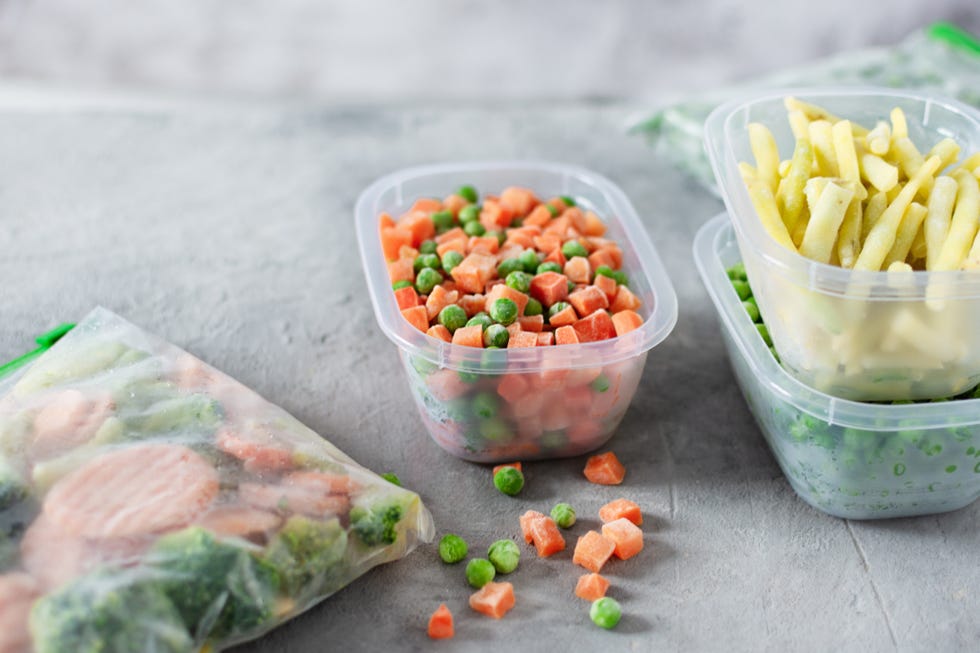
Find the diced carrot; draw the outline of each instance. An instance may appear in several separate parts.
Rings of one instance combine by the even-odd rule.
[[[522,423],[525,419],[533,419],[537,422],[542,411],[546,398],[545,394],[540,392],[526,392],[524,395],[509,403],[511,416]]]
[[[532,210],[530,212],[524,219],[524,225],[530,225],[545,226],[552,218],[551,212],[545,204],[540,204]]]
[[[393,283],[399,281],[406,281],[413,282],[415,277],[413,265],[413,261],[408,258],[399,258],[399,259],[387,262],[387,267],[390,281]]]
[[[552,346],[554,343],[554,333],[549,331],[549,332],[537,332],[537,346]]]
[[[596,274],[593,283],[593,285],[603,291],[606,296],[609,303],[613,301],[616,295],[617,289],[617,282],[611,277],[599,274]]]
[[[400,310],[411,308],[419,305],[419,297],[414,287],[408,286],[394,291],[396,302]]]
[[[432,639],[448,639],[454,637],[454,627],[453,616],[447,607],[443,602],[431,616],[428,623],[428,636]]]
[[[505,246],[511,246],[520,247],[522,250],[534,247],[535,237],[527,232],[519,229],[509,229],[507,232],[507,237],[505,241]]]
[[[506,468],[514,468],[518,470],[518,471],[522,471],[522,464],[520,461],[516,461],[516,462],[497,465],[493,467],[492,474],[494,477],[499,470]]]
[[[558,244],[551,248],[550,250],[544,247],[538,247],[543,251],[549,251],[549,253],[542,261],[542,263],[547,262],[552,262],[558,264],[563,269],[567,262],[567,261],[561,249],[560,245],[561,241],[555,237]]]
[[[472,293],[482,292],[486,284],[496,274],[496,260],[494,256],[478,253],[471,253],[451,271],[451,275],[463,292]]]
[[[611,313],[617,313],[624,310],[635,310],[640,307],[641,303],[634,293],[627,287],[622,285],[618,287],[616,296],[610,306]]]
[[[530,295],[541,302],[544,306],[549,307],[553,304],[566,298],[568,294],[568,279],[562,274],[554,272],[546,272],[533,276],[530,287]]]
[[[584,474],[589,481],[596,484],[607,485],[618,485],[622,483],[626,472],[625,468],[614,453],[610,451],[605,453],[592,456],[588,459],[584,470]]]
[[[639,505],[632,501],[622,498],[620,498],[603,505],[598,512],[600,518],[605,524],[620,519],[627,519],[635,525],[642,525],[642,513]]]
[[[449,251],[456,251],[465,256],[467,253],[469,242],[467,237],[463,236],[462,238],[456,238],[445,241],[437,245],[436,252],[441,258]]]
[[[480,223],[488,230],[501,230],[509,226],[512,221],[514,216],[513,211],[498,200],[490,198],[486,198],[482,205],[482,209],[480,213]]]
[[[590,342],[602,340],[615,337],[616,333],[612,320],[608,313],[603,309],[599,309],[575,322],[573,326],[579,338],[580,342]]]
[[[596,531],[591,530],[578,538],[573,555],[573,562],[585,568],[594,573],[599,573],[604,565],[613,554],[615,549],[615,542]]]
[[[538,519],[547,518],[544,514],[533,510],[529,510],[520,516],[520,525],[525,541],[529,544],[533,543],[533,534],[531,528],[531,524]]]
[[[502,618],[515,604],[515,598],[513,590],[513,585],[509,582],[489,582],[469,597],[469,607],[480,613],[498,619]]]
[[[574,283],[579,284],[588,284],[591,279],[591,265],[586,257],[574,256],[566,262],[563,270],[566,277]]]
[[[570,444],[592,445],[588,448],[593,448],[595,444],[607,438],[601,437],[608,432],[599,421],[583,418],[589,413],[591,406],[591,402],[588,402],[575,405],[574,416],[575,420],[567,429],[566,434]]]
[[[555,333],[555,341],[556,345],[573,344],[579,344],[579,339],[573,327],[569,325],[557,327]]]
[[[499,242],[497,238],[493,236],[471,236],[468,242],[467,252],[477,252],[485,254],[496,254],[499,249]]]
[[[613,243],[602,245],[599,249],[603,250],[608,253],[612,261],[612,265],[609,266],[616,270],[621,269],[623,262],[623,256],[622,251],[619,246]]]
[[[539,315],[529,316],[521,316],[518,320],[522,330],[532,332],[538,333],[543,330],[544,320],[544,316],[540,314]]]
[[[454,216],[458,215],[460,209],[468,203],[464,198],[457,194],[452,194],[443,199],[442,205],[444,210],[450,211]]]
[[[448,329],[443,324],[438,324],[429,328],[426,333],[428,335],[446,342],[451,342],[452,337]]]
[[[589,236],[603,236],[606,230],[606,226],[593,211],[587,211],[585,214],[585,222],[584,233]]]
[[[379,217],[379,232],[387,227],[394,227],[396,224],[394,220],[391,215],[386,212],[382,212]]]
[[[535,347],[537,344],[537,332],[520,331],[511,335],[507,344],[507,348],[518,348]]]
[[[391,226],[389,227],[382,227],[380,237],[383,250],[386,260],[394,260],[398,258],[399,249],[404,245],[413,246],[413,235],[411,231],[400,226]]]
[[[559,215],[568,207],[560,197],[551,197],[546,203],[550,205],[555,208]]]
[[[511,373],[502,376],[497,386],[497,392],[503,399],[509,403],[514,403],[527,393],[529,383],[527,379],[524,375]]]
[[[442,203],[439,199],[433,198],[418,198],[411,207],[412,212],[418,211],[426,213],[430,213],[440,211],[442,208]]]
[[[468,240],[469,236],[465,233],[461,227],[454,227],[435,237],[436,244],[441,244],[450,241],[462,238],[464,240]]]
[[[600,266],[606,266],[616,270],[615,260],[607,248],[600,248],[591,253],[588,258],[593,269],[596,269]]]
[[[450,279],[443,281],[440,285],[448,292],[457,291],[457,295],[458,293],[455,281],[450,278]]]
[[[466,326],[459,328],[453,333],[452,344],[474,347],[483,347],[483,335],[482,326],[478,324],[471,326]]]
[[[617,336],[621,336],[640,327],[643,322],[642,317],[634,311],[630,310],[624,310],[617,313],[613,314],[612,319]]]
[[[568,306],[549,318],[549,324],[556,327],[559,327],[571,325],[573,326],[579,319],[577,314],[572,306]]]
[[[565,549],[566,543],[557,526],[553,519],[549,515],[542,518],[532,520],[529,525],[531,536],[539,557],[548,557]]]
[[[587,316],[600,309],[608,308],[609,304],[608,298],[604,292],[595,286],[587,286],[579,290],[574,291],[568,296],[567,300],[575,309],[579,315]]]
[[[427,299],[425,304],[428,318],[430,322],[436,318],[441,310],[446,307],[457,302],[459,294],[457,290],[447,291],[442,284],[434,286]]]
[[[494,285],[486,297],[484,310],[489,313],[495,301],[502,298],[510,299],[516,304],[518,311],[518,316],[523,316],[525,308],[529,299],[528,295],[512,288],[501,282],[500,284]]]
[[[564,239],[570,224],[569,220],[567,216],[561,216],[554,219],[544,228],[544,233],[549,233],[557,235],[560,238]]]
[[[419,255],[419,251],[415,248],[408,245],[404,245],[399,248],[398,257],[400,259],[409,259],[414,262],[415,258]]]
[[[468,318],[484,310],[485,302],[485,297],[481,294],[465,294],[458,301],[459,305],[466,311]]]
[[[509,337],[513,337],[522,331],[521,326],[519,322],[515,321],[515,322],[511,324],[506,327]]]
[[[399,218],[397,227],[409,230],[412,234],[412,246],[417,248],[424,240],[432,239],[435,234],[435,226],[430,216],[426,212],[414,210]]]
[[[428,330],[429,323],[425,306],[417,306],[401,310],[402,314],[408,322],[424,333]]]
[[[586,600],[591,602],[604,597],[608,589],[610,582],[604,577],[597,573],[590,573],[580,576],[577,582],[575,590],[575,595]]]
[[[569,218],[570,226],[580,233],[584,234],[586,229],[586,218],[580,208],[572,206],[568,208],[559,216]]]
[[[502,261],[509,258],[516,258],[520,256],[526,248],[520,245],[506,242],[504,244],[497,253],[497,260]]]
[[[441,401],[450,401],[464,394],[469,390],[470,386],[462,380],[456,371],[448,369],[443,369],[430,373],[425,379],[426,387],[435,398]]]
[[[509,187],[502,190],[499,200],[501,204],[509,208],[514,216],[519,217],[527,216],[532,210],[538,202],[538,200],[532,191],[528,189],[520,187]]]
[[[643,548],[643,534],[641,529],[628,519],[621,518],[602,525],[602,535],[615,543],[614,554],[619,558],[625,560],[639,553]]]

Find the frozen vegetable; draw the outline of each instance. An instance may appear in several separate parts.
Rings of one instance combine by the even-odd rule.
[[[602,535],[615,543],[614,555],[621,559],[627,559],[639,553],[643,547],[643,534],[639,527],[627,518],[620,518],[603,524],[601,528]]]
[[[637,526],[642,525],[642,513],[639,505],[634,502],[624,498],[619,498],[604,505],[600,508],[599,513],[600,520],[605,523],[611,522],[621,518],[627,519]]]
[[[575,591],[575,595],[591,602],[604,597],[610,584],[606,578],[597,573],[589,573],[581,575],[576,584]]]
[[[453,616],[447,607],[443,602],[431,616],[428,623],[427,634],[432,639],[448,639],[453,638],[455,633]]]
[[[583,473],[590,482],[603,485],[620,485],[624,479],[626,471],[625,468],[613,452],[605,452],[605,453],[592,456],[588,459]]]
[[[502,618],[515,604],[515,597],[512,584],[508,582],[489,582],[476,592],[470,596],[469,603],[472,609],[485,615],[498,619]]]
[[[594,530],[591,530],[578,538],[573,554],[573,562],[594,573],[599,573],[604,565],[614,553],[616,546],[614,541]]]
[[[466,581],[474,588],[480,588],[493,580],[496,574],[496,568],[489,560],[481,558],[473,558],[467,564],[465,570]]]
[[[520,551],[516,544],[512,541],[507,539],[501,539],[492,543],[488,550],[488,559],[493,565],[497,573],[504,574],[513,572],[518,566],[520,559]]]
[[[448,564],[453,564],[462,561],[466,556],[468,552],[468,546],[464,539],[454,534],[447,534],[439,541],[439,553],[442,560]]]
[[[566,546],[564,538],[561,534],[555,522],[551,517],[535,511],[527,511],[520,518],[521,529],[526,542],[534,545],[539,557],[548,557],[564,550]]]
[[[559,527],[565,529],[571,528],[576,522],[576,513],[573,507],[567,503],[557,503],[552,509],[550,514],[552,518]]]
[[[496,471],[493,476],[493,483],[498,490],[503,493],[512,496],[519,494],[524,485],[524,477],[522,471],[516,468],[508,466]]]
[[[591,606],[589,611],[590,617],[595,624],[603,628],[608,629],[614,628],[618,624],[621,619],[622,614],[620,605],[616,600],[609,597],[603,597],[594,601]]]

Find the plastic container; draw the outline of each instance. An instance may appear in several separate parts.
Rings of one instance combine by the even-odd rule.
[[[782,100],[788,94],[824,107],[836,115],[870,126],[887,117],[893,107],[902,107],[908,120],[909,136],[923,152],[946,136],[956,139],[965,155],[980,150],[980,113],[966,105],[934,96],[881,89],[796,89],[726,103],[710,114],[705,127],[705,145],[733,224],[738,243],[759,307],[786,370],[805,384],[837,396],[857,400],[927,399],[958,394],[980,382],[980,276],[977,272],[915,272],[898,276],[884,272],[854,271],[809,260],[780,246],[763,228],[737,170],[738,161],[753,161],[746,124],[760,121],[772,130],[782,158],[790,158],[794,144]]]
[[[377,180],[361,194],[356,206],[356,230],[371,299],[382,331],[398,346],[411,390],[428,431],[439,445],[457,457],[480,462],[497,462],[573,456],[598,448],[612,436],[635,394],[648,351],[666,338],[677,320],[677,298],[663,265],[625,194],[609,180],[582,168],[546,163],[510,162],[449,163],[405,169]],[[449,344],[417,331],[400,314],[390,284],[378,235],[378,218],[382,211],[398,217],[420,196],[444,197],[463,184],[472,184],[482,193],[497,193],[511,184],[528,187],[541,196],[571,195],[579,205],[594,210],[607,223],[607,236],[620,244],[630,288],[642,301],[643,326],[621,337],[585,344],[515,349],[488,350]]]
[[[902,405],[861,403],[833,397],[801,384],[781,367],[766,346],[731,285],[725,270],[741,260],[735,237],[726,215],[720,215],[701,228],[694,242],[694,256],[703,281],[719,313],[723,338],[737,382],[777,461],[793,489],[807,503],[834,516],[858,519],[888,518],[944,512],[964,507],[980,497],[980,399]]]

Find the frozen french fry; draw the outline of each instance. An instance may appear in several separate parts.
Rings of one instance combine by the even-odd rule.
[[[956,180],[946,175],[942,175],[936,178],[927,206],[927,214],[923,227],[926,245],[926,270],[934,270],[949,230],[958,187]]]
[[[860,183],[860,170],[850,121],[842,120],[832,125],[832,142],[838,166],[838,173],[841,178],[854,183]]]
[[[797,110],[792,110],[788,112],[788,120],[791,129],[796,139],[809,139],[808,130],[809,120],[803,111]]]
[[[812,173],[813,150],[809,141],[806,137],[797,139],[789,169],[784,178],[780,181],[776,195],[777,207],[788,232],[793,233],[804,209],[804,188]]]
[[[819,198],[811,208],[811,217],[806,229],[800,249],[801,254],[818,262],[829,263],[840,226],[844,218],[848,206],[854,195],[854,191],[829,180],[819,194]]]
[[[966,171],[958,170],[952,174],[957,183],[957,198],[951,219],[949,231],[933,269],[939,271],[958,270],[964,262],[977,234],[980,217],[980,185],[975,177]]]
[[[825,120],[831,123],[839,122],[840,118],[823,108],[813,104],[802,101],[795,97],[789,96],[784,99],[784,105],[789,112],[798,111],[803,113],[807,119],[811,121],[818,120]],[[862,126],[852,122],[852,127],[855,137],[865,136],[869,131]]]
[[[907,208],[897,231],[895,241],[884,262],[884,266],[890,270],[893,263],[904,263],[909,254],[914,240],[927,214],[927,207],[913,201]]]
[[[836,154],[834,148],[832,132],[832,124],[826,120],[816,120],[809,123],[809,136],[814,152],[817,174],[829,177],[838,177],[839,173]]]
[[[769,187],[771,193],[776,193],[779,180],[779,155],[775,140],[770,130],[765,126],[759,123],[749,123],[748,128],[751,148],[756,162],[756,167],[758,178]]]
[[[749,165],[743,163],[739,165],[739,169],[747,186],[750,198],[765,229],[776,242],[793,251],[797,250],[779,213],[776,200],[766,184],[759,177],[755,170]]]
[[[852,268],[860,251],[862,239],[863,204],[856,196],[848,206],[839,230],[836,250],[840,266],[844,268]]]
[[[903,110],[898,107],[894,107],[890,113],[892,137],[894,143],[895,139],[904,137],[908,137],[907,121]]]
[[[939,156],[941,160],[941,170],[955,162],[958,158],[962,149],[957,142],[951,138],[944,138],[931,148],[925,157],[934,156]]]
[[[925,237],[924,221],[915,235],[909,254],[909,259],[916,269],[925,269],[925,260],[927,256],[927,249]]]
[[[866,153],[861,156],[860,159],[862,177],[876,189],[886,192],[894,188],[898,185],[899,171],[897,167],[888,163],[879,156],[874,154]]]
[[[888,198],[885,192],[876,192],[870,195],[865,208],[862,224],[861,238],[862,246],[868,235],[881,215],[887,207],[888,203]]]
[[[883,121],[879,121],[877,125],[867,134],[866,139],[867,149],[873,154],[880,156],[885,156],[889,151],[891,139],[891,130],[889,124]]]

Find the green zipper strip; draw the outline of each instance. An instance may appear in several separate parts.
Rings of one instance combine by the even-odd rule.
[[[975,55],[980,56],[980,41],[971,34],[951,23],[947,22],[938,22],[929,26],[926,31],[928,36],[933,39],[944,42],[953,47],[970,53]]]
[[[0,365],[0,378],[12,372],[38,357],[51,348],[54,344],[75,327],[74,323],[63,323],[55,328],[36,337],[34,341],[38,344],[37,348],[4,364]]]

